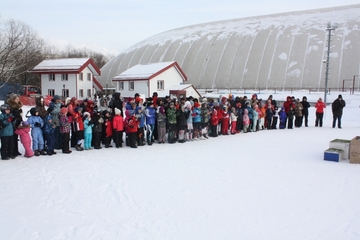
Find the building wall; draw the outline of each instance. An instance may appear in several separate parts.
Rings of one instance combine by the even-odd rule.
[[[80,74],[77,75],[77,80],[78,78],[77,85],[77,93],[76,97],[80,100],[82,100],[86,98],[92,98],[93,96],[94,91],[93,86],[93,76],[91,70],[88,68],[86,68],[82,71],[83,75],[83,79],[82,81],[78,80],[80,79],[79,76]],[[82,98],[80,95],[81,94],[79,94],[81,89],[82,89],[84,94]],[[88,80],[88,75],[87,77],[88,72],[90,75],[90,80]],[[88,91],[92,92],[91,93],[90,96],[88,96]]]
[[[243,88],[265,88],[278,89],[301,88],[324,89],[325,83],[325,66],[323,62],[327,54],[327,23],[331,21],[339,26],[332,34],[329,79],[329,88],[338,88],[342,86],[343,79],[351,79],[355,75],[360,75],[360,4],[345,6],[269,15],[199,24],[175,29],[152,36],[136,44],[123,52],[110,61],[101,69],[102,75],[99,81],[104,85],[108,80],[135,65],[169,61],[176,61],[187,75],[190,83],[197,88]],[[360,89],[360,81],[356,81],[356,87]]]
[[[49,81],[49,74],[41,74],[41,82],[42,92],[45,96],[49,94],[49,89],[54,89],[55,91],[54,95],[62,96],[63,89],[68,89],[69,93],[69,98],[74,96],[81,100],[87,98],[92,97],[94,91],[93,86],[92,73],[89,68],[85,68],[82,73],[83,73],[83,81],[78,80],[80,74],[68,74],[68,80],[62,80],[62,74],[55,74],[55,81]],[[83,98],[79,94],[79,90],[83,88]],[[90,81],[87,80],[87,73],[91,73]],[[88,91],[90,91],[90,96],[88,96]]]
[[[157,87],[157,83],[159,80],[163,80],[164,82],[164,89],[168,88],[170,86],[175,85],[179,85],[183,83],[183,80],[181,76],[178,72],[175,67],[173,67],[169,69],[155,77],[151,79],[150,84],[150,90],[148,95],[150,95],[147,97],[151,97],[153,93],[154,92],[156,92],[160,91]]]
[[[122,81],[124,82],[124,86],[123,90],[120,90],[119,87],[119,81],[114,81],[115,85],[116,83],[116,88],[115,92],[119,92],[121,93],[121,97],[134,97],[135,93],[144,94],[147,98],[148,96],[148,81],[142,80],[138,81],[133,81],[134,83],[134,90],[129,90],[129,86],[131,81]]]

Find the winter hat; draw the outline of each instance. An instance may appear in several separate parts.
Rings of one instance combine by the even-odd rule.
[[[60,96],[59,95],[55,95],[53,98],[54,101],[59,100],[60,100]]]
[[[89,112],[85,112],[84,111],[83,116],[86,117],[90,116],[90,113]]]
[[[30,109],[30,114],[33,116],[37,115],[36,114],[36,112],[38,112],[37,108],[34,107]]]
[[[61,114],[67,114],[68,110],[66,107],[62,107],[60,111]]]
[[[114,112],[115,110],[115,115],[120,115],[121,111],[117,108],[115,108]]]
[[[78,99],[76,97],[72,97],[70,100],[70,102],[74,102]]]
[[[21,125],[22,123],[22,126],[26,126],[25,127],[30,125],[31,124],[27,121],[22,121]]]
[[[307,100],[307,97],[305,96],[303,96],[303,100]]]
[[[338,98],[342,98],[342,95],[340,94],[339,93]]]

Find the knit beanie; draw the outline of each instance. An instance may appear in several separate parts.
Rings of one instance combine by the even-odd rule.
[[[121,111],[117,108],[115,108],[114,112],[115,110],[115,115],[120,115]]]
[[[68,110],[66,107],[62,107],[60,111],[61,114],[67,114]]]

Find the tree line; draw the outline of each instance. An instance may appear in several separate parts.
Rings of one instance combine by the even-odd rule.
[[[22,85],[33,85],[40,86],[40,76],[29,73],[30,70],[42,61],[46,59],[71,58],[83,58],[88,57],[92,59],[96,65],[100,68],[106,64],[113,56],[106,56],[100,53],[85,48],[81,49],[75,49],[68,45],[67,50],[61,51],[55,47],[47,45],[30,26],[23,22],[11,19],[9,20],[2,20],[0,17],[0,88],[4,86],[7,83],[16,83]]]

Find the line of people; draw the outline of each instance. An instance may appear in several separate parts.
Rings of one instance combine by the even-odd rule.
[[[192,97],[179,99],[170,99],[169,95],[164,98],[158,98],[155,92],[151,98],[141,99],[139,94],[135,94],[134,98],[130,98],[124,104],[119,92],[113,94],[110,101],[104,97],[100,99],[98,103],[86,98],[80,105],[75,97],[67,99],[64,104],[58,95],[54,96],[48,108],[46,108],[43,97],[36,98],[36,105],[26,115],[26,121],[22,116],[22,105],[17,95],[12,95],[1,107],[0,121],[1,147],[1,158],[5,160],[12,159],[21,154],[18,150],[18,135],[25,150],[25,157],[56,154],[56,148],[66,154],[72,153],[71,147],[79,151],[113,147],[122,148],[125,133],[125,144],[133,148],[140,146],[151,145],[156,141],[161,144],[167,142],[171,144],[178,142],[183,143],[187,141],[203,140],[220,135],[226,135],[251,132],[268,129],[292,129],[293,125],[297,128],[303,126],[308,127],[308,118],[310,105],[305,95],[301,100],[288,96],[280,110],[271,94],[265,102],[254,93],[250,100],[246,97],[223,97],[219,102],[204,98],[200,101]],[[333,128],[337,119],[339,128],[341,128],[342,109],[346,105],[340,94],[332,105],[334,115]],[[322,126],[323,113],[326,106],[320,98],[315,105],[316,111],[316,117],[315,126]]]

